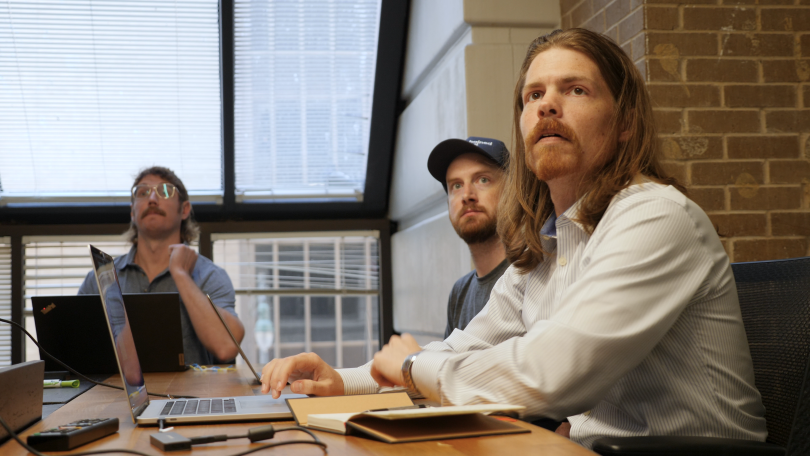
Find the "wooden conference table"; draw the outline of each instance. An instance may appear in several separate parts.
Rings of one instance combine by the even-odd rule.
[[[583,456],[596,454],[552,432],[518,420],[516,423],[531,430],[531,434],[521,434],[398,444],[389,444],[364,438],[315,431],[319,438],[328,445],[329,455],[407,455],[416,454],[459,455],[532,454],[548,456]],[[128,404],[122,391],[100,386],[96,386],[21,433],[22,438],[36,432],[85,418],[117,417],[121,423],[118,433],[61,454],[102,449],[128,448],[156,455],[165,454],[150,444],[149,434],[157,432],[158,427],[136,427],[132,422]],[[202,397],[260,395],[259,386],[250,384],[250,376],[243,371],[226,373],[198,372],[189,370],[185,372],[144,374],[148,390],[153,393],[187,394]],[[307,440],[312,438],[299,431],[278,432],[274,439],[251,444],[247,439],[236,439],[223,442],[193,446],[191,451],[171,452],[166,454],[195,454],[199,456],[231,455],[272,442],[300,439]],[[175,426],[175,431],[186,437],[220,434],[236,435],[246,433],[247,429],[268,423],[243,423]],[[323,451],[315,445],[289,445],[263,450],[260,454],[276,456],[287,455],[322,455]],[[5,456],[30,454],[15,441],[10,440],[0,447],[0,454]],[[277,429],[295,425],[294,421],[273,422]],[[121,385],[120,375],[109,378],[108,383]]]

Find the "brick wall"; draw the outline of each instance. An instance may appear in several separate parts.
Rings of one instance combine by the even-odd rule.
[[[689,197],[701,205],[715,223],[732,262],[810,256],[810,0],[692,0],[688,3],[664,0],[561,0],[562,28],[583,27],[605,34],[624,47],[647,79],[657,119],[667,167],[688,186]]]

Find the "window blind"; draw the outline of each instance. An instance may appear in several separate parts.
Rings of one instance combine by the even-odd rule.
[[[0,0],[0,203],[38,201],[109,201],[112,196],[128,202],[130,182],[141,168],[156,165],[171,167],[182,179],[192,195],[222,195],[222,172],[219,14],[217,0],[105,0]]]
[[[0,317],[10,320],[11,316],[11,246],[9,237],[0,237]],[[0,366],[6,366],[11,364],[11,326],[4,323],[0,323]]]
[[[360,200],[364,188],[381,0],[279,0],[271,1],[235,0],[235,159],[237,200],[302,198],[327,199],[350,198]]]

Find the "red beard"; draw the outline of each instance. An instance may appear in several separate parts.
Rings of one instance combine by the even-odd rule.
[[[541,119],[528,135],[524,138],[526,159],[528,165],[540,181],[547,181],[574,173],[580,169],[583,156],[581,147],[574,131],[564,124],[554,119]],[[568,142],[557,142],[549,144],[539,143],[540,136],[548,132],[553,132],[565,138]]]

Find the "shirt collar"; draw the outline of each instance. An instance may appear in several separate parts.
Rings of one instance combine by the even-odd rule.
[[[553,211],[544,224],[540,231],[541,236],[556,237],[557,235],[557,227],[568,223],[572,223],[584,231],[584,226],[574,219],[579,210],[582,201],[582,197],[558,217]]]
[[[118,270],[122,270],[131,265],[135,265],[135,258],[137,249],[137,245],[133,244],[128,253],[124,257],[124,261],[119,265]]]

